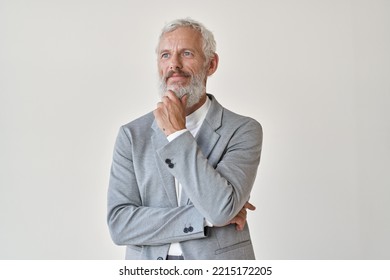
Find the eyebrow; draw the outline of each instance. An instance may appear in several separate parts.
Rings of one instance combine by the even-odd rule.
[[[185,51],[187,50],[193,52],[191,53],[196,53],[196,50],[192,48],[182,48],[181,47],[180,52]],[[160,54],[168,52],[170,53],[172,51],[169,49],[163,49],[158,52]]]
[[[160,54],[168,52],[171,52],[167,49],[162,49],[164,50],[160,50],[158,53]]]

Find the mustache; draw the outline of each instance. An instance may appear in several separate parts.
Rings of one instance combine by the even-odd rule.
[[[168,71],[164,77],[163,76],[164,80],[166,80],[171,77],[175,74],[178,74],[185,77],[192,77],[192,75],[190,73],[183,71],[179,69],[180,70],[173,71],[175,70],[172,70]]]

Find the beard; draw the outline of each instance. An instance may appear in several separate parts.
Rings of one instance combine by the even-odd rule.
[[[206,89],[204,82],[206,77],[206,71],[202,71],[202,72],[196,75],[192,75],[189,73],[180,70],[175,72],[170,70],[167,74],[160,78],[159,85],[159,89],[160,97],[163,97],[167,91],[171,91],[175,93],[176,96],[180,99],[186,94],[188,94],[187,101],[187,109],[193,106],[199,102],[202,96]],[[181,85],[181,83],[174,83],[168,86],[166,82],[168,78],[172,76],[175,73],[177,73],[190,78],[190,81],[188,85]]]

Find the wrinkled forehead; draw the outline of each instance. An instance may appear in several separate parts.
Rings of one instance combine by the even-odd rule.
[[[159,43],[157,49],[158,52],[163,49],[178,48],[176,47],[185,48],[189,48],[198,50],[202,50],[203,39],[200,32],[190,27],[181,27],[171,31],[167,32],[163,34],[160,38]]]

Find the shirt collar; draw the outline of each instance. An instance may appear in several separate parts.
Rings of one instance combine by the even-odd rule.
[[[206,101],[201,107],[191,114],[186,117],[186,126],[188,130],[189,130],[193,129],[202,124],[204,120],[211,105],[211,102],[207,96],[206,97]]]

